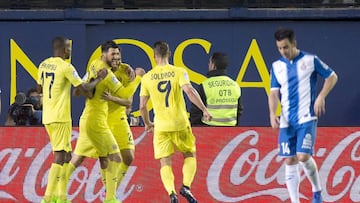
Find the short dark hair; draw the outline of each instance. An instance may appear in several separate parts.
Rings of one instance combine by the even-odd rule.
[[[52,40],[52,47],[54,50],[63,49],[65,48],[66,41],[69,40],[65,37],[60,36],[56,37]]]
[[[109,52],[107,51],[111,48],[119,48],[119,47],[113,40],[109,40],[105,42],[101,45],[101,49],[102,53],[107,52]]]
[[[212,54],[211,58],[211,62],[215,65],[216,69],[220,70],[221,69],[226,69],[228,65],[228,58],[226,54],[221,52],[216,52]]]
[[[155,54],[160,56],[162,57],[166,57],[169,52],[170,52],[168,43],[164,41],[158,41],[154,43],[154,48],[153,46]]]
[[[294,30],[293,30],[289,28],[284,28],[280,27],[282,28],[278,28],[276,32],[274,34],[275,39],[278,41],[280,41],[284,39],[289,39],[290,42],[294,42],[295,40],[295,34]]]

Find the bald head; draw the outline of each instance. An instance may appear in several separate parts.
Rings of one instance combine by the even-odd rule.
[[[55,37],[52,42],[52,47],[54,52],[54,56],[64,58],[62,59],[67,59],[70,57],[71,49],[70,40],[67,38],[59,36],[60,37]]]

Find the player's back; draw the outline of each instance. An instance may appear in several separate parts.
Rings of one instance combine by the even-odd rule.
[[[38,74],[38,84],[41,84],[43,88],[43,123],[46,124],[56,122],[67,122],[71,121],[70,91],[72,82],[76,86],[82,82],[75,69],[71,64],[65,61],[59,57],[51,57],[46,59],[39,65]]]
[[[157,130],[162,131],[174,131],[181,130],[185,128],[189,125],[189,121],[187,117],[185,103],[183,95],[183,91],[181,86],[189,83],[188,75],[185,69],[169,65],[164,66],[156,66],[144,76],[141,83],[144,90],[149,94],[153,107],[155,116],[154,119],[154,123]]]
[[[104,68],[109,68],[108,73],[106,77],[96,85],[93,93],[93,97],[90,99],[86,99],[85,107],[82,114],[82,118],[87,118],[93,120],[99,120],[106,121],[108,114],[108,102],[102,98],[102,94],[106,91],[114,92],[118,91],[118,89],[122,87],[122,84],[117,80],[115,76],[111,71],[109,65],[108,65],[100,59],[95,59],[91,64],[86,77],[86,81],[90,81],[96,78],[98,71]]]

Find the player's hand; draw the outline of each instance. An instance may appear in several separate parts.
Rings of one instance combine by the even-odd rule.
[[[122,64],[122,66],[125,70],[125,72],[126,72],[129,79],[129,81],[133,81],[135,78],[135,73],[133,69],[130,65],[126,64]]]
[[[110,92],[106,91],[102,94],[101,98],[102,96],[102,100],[103,99],[107,101],[112,101],[113,96],[112,96]]]
[[[202,120],[207,122],[211,121],[212,117],[212,116],[208,111],[206,108],[203,110],[203,116]]]
[[[105,78],[107,76],[108,72],[107,68],[102,68],[104,69],[99,70],[97,74],[97,78],[101,80]]]
[[[145,73],[146,73],[144,69],[140,67],[136,67],[138,68],[135,68],[135,75],[137,76],[138,75],[142,77]]]
[[[154,125],[151,121],[149,124],[145,124],[145,131],[148,132],[148,133],[153,132],[154,128]]]
[[[274,115],[270,115],[270,119],[271,127],[274,128],[279,128],[280,122],[280,120],[278,116]]]
[[[324,114],[325,114],[325,98],[324,98],[320,96],[318,96],[315,101],[314,105],[314,109],[315,115],[319,117],[320,116]]]

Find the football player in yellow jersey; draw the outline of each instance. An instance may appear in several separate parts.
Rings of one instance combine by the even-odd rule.
[[[43,116],[42,121],[49,135],[50,141],[54,155],[54,159],[49,172],[47,185],[44,197],[41,202],[45,203],[57,201],[58,203],[67,202],[66,197],[66,184],[64,184],[65,174],[67,164],[70,160],[71,156],[71,145],[72,125],[70,99],[71,85],[75,86],[79,90],[91,96],[88,91],[94,88],[99,81],[106,76],[107,71],[98,71],[99,74],[95,80],[89,83],[83,83],[76,70],[71,64],[65,61],[70,57],[71,51],[70,41],[66,38],[62,37],[55,37],[52,42],[53,52],[53,57],[47,58],[39,65],[37,82],[38,86],[38,91],[43,93]],[[57,199],[52,199],[54,197]]]
[[[183,92],[184,91],[192,103],[194,103],[203,113],[203,119],[207,120],[211,120],[212,116],[210,115],[197,92],[191,85],[187,71],[183,68],[174,66],[169,64],[170,50],[168,44],[162,40],[154,44],[154,57],[157,65],[151,70],[143,76],[141,81],[140,100],[140,112],[145,124],[145,130],[150,131],[154,130],[154,138],[153,142],[155,159],[160,159],[161,168],[160,173],[161,179],[165,188],[169,195],[171,203],[177,203],[178,199],[176,193],[174,183],[174,175],[172,171],[171,158],[176,149],[182,152],[184,159],[183,170],[183,184],[180,190],[180,194],[186,198],[188,202],[196,203],[197,201],[191,192],[190,187],[196,171],[196,159],[195,155],[196,149],[195,142],[195,138],[192,133],[190,123],[187,115]],[[147,104],[150,98],[153,105],[154,115],[154,125],[150,120]]]
[[[139,85],[141,80],[141,76],[145,74],[144,68],[136,68],[135,71],[127,64],[121,62],[121,54],[120,49],[113,51],[116,53],[111,64],[111,70],[117,78],[123,84],[124,88],[121,88],[117,94],[122,96],[120,97],[113,95],[109,92],[104,92],[102,96],[103,99],[109,101],[108,106],[108,124],[115,138],[120,150],[122,161],[119,168],[118,185],[119,185],[127,170],[134,158],[134,151],[135,147],[132,133],[127,120],[126,110],[131,106],[133,95]],[[94,158],[98,158],[97,152],[91,143],[83,133],[79,136],[71,163],[72,169],[71,173],[83,162],[86,157]],[[100,164],[103,183],[106,184],[106,166],[107,162],[101,159]]]
[[[103,95],[103,99],[110,101],[108,105],[109,107],[108,123],[120,149],[120,152],[122,160],[119,170],[118,185],[120,184],[122,179],[125,175],[128,169],[134,158],[134,153],[135,147],[133,137],[127,118],[126,109],[131,107],[132,97],[140,83],[142,77],[145,73],[144,69],[140,68],[135,68],[135,78],[130,75],[129,78],[129,71],[132,68],[127,64],[122,63],[120,64],[115,64],[112,69],[117,78],[122,82],[125,88],[121,89],[119,95],[121,95],[121,98],[114,96],[107,92]],[[121,56],[120,59],[118,62],[121,62]]]
[[[83,148],[79,143],[85,143],[86,147],[90,146],[94,147],[96,154],[99,158],[101,167],[105,174],[107,182],[105,182],[106,195],[104,203],[115,203],[119,202],[115,196],[116,187],[117,187],[118,172],[121,161],[121,157],[119,148],[107,122],[108,114],[108,101],[104,100],[103,97],[104,93],[108,91],[112,94],[121,97],[120,92],[121,94],[123,86],[122,84],[110,70],[107,76],[100,82],[98,84],[94,90],[93,96],[91,99],[87,99],[80,121],[80,133],[78,141],[76,145],[75,154],[77,150],[82,152]],[[89,69],[86,74],[86,80],[90,81],[95,78],[98,70],[104,67],[111,70],[111,63],[119,57],[119,49],[116,43],[112,41],[108,41],[101,45],[102,53],[101,59],[96,59],[92,61]],[[68,171],[68,177],[74,171],[76,164],[70,164],[71,168]],[[83,139],[85,142],[79,140]]]

